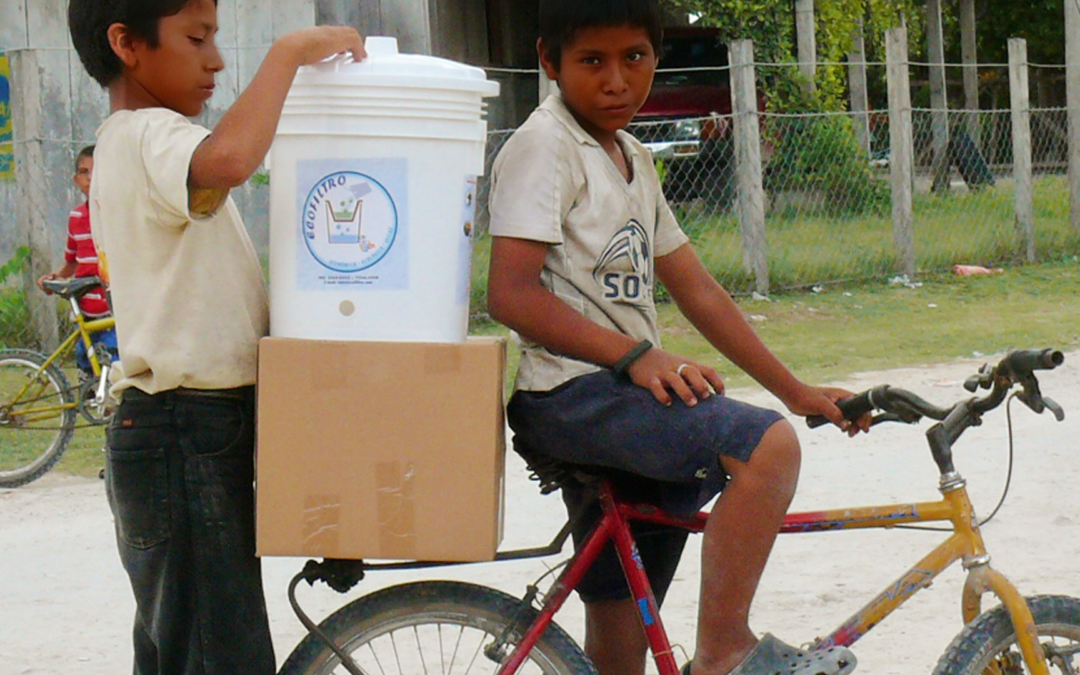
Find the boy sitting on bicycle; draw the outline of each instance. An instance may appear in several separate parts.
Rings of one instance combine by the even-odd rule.
[[[503,147],[494,165],[490,203],[492,246],[488,292],[491,315],[522,336],[522,355],[508,415],[517,448],[571,462],[613,469],[636,499],[657,500],[665,509],[691,513],[720,493],[705,530],[696,652],[688,670],[693,675],[755,674],[775,671],[798,672],[812,660],[769,636],[759,641],[748,625],[749,608],[797,481],[801,453],[794,429],[779,414],[724,397],[724,382],[714,369],[661,349],[652,289],[661,280],[683,313],[717,349],[782,400],[795,415],[820,414],[853,434],[858,427],[843,420],[834,402],[850,394],[843,390],[810,386],[795,378],[756,337],[736,304],[700,263],[667,205],[649,152],[624,129],[648,97],[662,39],[662,16],[655,0],[541,0],[538,50],[542,67],[562,92],[546,99]],[[578,588],[586,608],[586,650],[602,675],[643,673],[647,645],[639,616],[613,553],[599,559]],[[639,553],[659,602],[669,586],[682,551],[684,535],[668,531],[638,532]],[[815,654],[812,673],[849,673],[855,658],[842,647],[827,655]],[[563,497],[572,513],[583,506],[584,490],[563,485]],[[579,542],[595,521],[586,520],[574,535]]]
[[[58,271],[46,274],[38,279],[37,284],[47,295],[53,293],[44,286],[46,280],[90,277],[98,275],[98,257],[91,233],[88,199],[73,209],[69,216],[67,245],[64,253],[65,263]],[[111,312],[103,289],[99,286],[78,298],[78,304],[84,318],[90,320],[108,317]],[[77,156],[73,181],[86,198],[88,197],[92,178],[94,145],[81,148]],[[95,333],[93,339],[95,343],[104,345],[116,360],[118,356],[115,327]],[[80,340],[76,345],[76,362],[82,375],[92,377],[93,373],[85,346]]]
[[[273,43],[252,81],[211,131],[186,119],[202,112],[224,63],[215,44],[218,25],[215,0],[70,0],[68,9],[71,38],[87,72],[108,91],[112,114],[98,129],[97,164],[91,191],[91,219],[113,305],[123,359],[113,391],[121,397],[108,431],[106,484],[121,558],[135,594],[134,673],[273,675],[276,670],[255,544],[253,483],[254,389],[258,340],[268,332],[268,305],[261,266],[229,191],[247,180],[261,163],[274,136],[285,98],[299,67],[348,50],[359,60],[365,55],[360,37],[352,28],[318,27],[291,33]]]

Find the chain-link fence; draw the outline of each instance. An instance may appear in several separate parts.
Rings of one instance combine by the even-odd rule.
[[[913,81],[911,128],[910,222],[915,272],[942,271],[956,264],[997,265],[1080,255],[1080,233],[1070,227],[1068,165],[1068,110],[1036,87],[1032,105],[1023,114],[1030,129],[1031,229],[1017,220],[1025,182],[1016,175],[1015,112],[1009,108],[1008,70],[979,66],[982,110],[964,110],[962,101],[950,100],[948,110],[926,106],[918,78]],[[773,291],[842,281],[892,277],[910,268],[896,244],[898,195],[890,112],[879,84],[867,111],[785,113],[770,102],[766,110],[754,114],[764,210],[762,250],[767,270],[767,288]],[[761,290],[761,276],[747,252],[747,210],[740,206],[747,183],[741,178],[737,131],[740,113],[636,122],[629,130],[652,149],[665,194],[706,266],[734,294]],[[57,250],[68,208],[81,198],[70,185],[70,166],[83,138],[38,138],[31,149],[15,146],[19,159],[44,163],[41,174],[49,181],[47,203],[27,202],[25,186],[0,179],[0,346],[42,348],[51,340],[40,319],[58,306],[33,287],[33,265],[28,238],[34,236],[16,220],[36,208],[37,218],[55,229],[48,244]],[[523,117],[535,103],[537,71],[493,71],[490,76],[501,81],[504,93],[493,105],[500,118]],[[490,241],[486,228],[486,180],[481,182],[472,292],[473,316],[483,316]],[[268,189],[265,183],[240,190],[240,207],[256,235],[256,246],[265,257]],[[488,173],[495,156],[513,130],[491,131],[486,154]],[[1042,81],[1052,84],[1064,69],[1043,67]],[[871,80],[885,76],[881,64],[870,64]],[[59,251],[53,250],[44,266],[59,260]],[[940,129],[947,129],[947,144],[941,145]]]
[[[1063,107],[1029,107],[1033,223],[1028,236],[1018,222],[1013,111],[1009,109],[1007,68],[979,67],[989,109],[965,110],[916,107],[910,110],[912,154],[910,214],[916,273],[943,272],[958,264],[988,266],[1080,256],[1080,233],[1070,227],[1069,207],[1067,109]],[[897,246],[889,109],[883,99],[880,108],[857,112],[758,113],[769,289],[780,290],[900,275],[907,267]],[[749,293],[760,286],[747,256],[739,198],[733,114],[635,123],[628,130],[650,147],[668,199],[707,267],[718,280],[734,293]],[[482,312],[488,246],[481,236],[474,274],[474,312]],[[492,133],[488,147],[489,165],[510,132]],[[945,145],[935,148],[935,125],[948,130]],[[925,82],[915,80],[913,100],[926,99]],[[794,68],[789,64],[759,67],[759,78],[768,69]],[[884,64],[869,64],[871,70],[884,77]],[[962,101],[949,103],[962,109]]]

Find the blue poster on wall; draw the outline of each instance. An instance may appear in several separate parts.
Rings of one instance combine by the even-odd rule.
[[[12,180],[14,176],[13,136],[11,116],[10,89],[10,68],[7,54],[0,54],[0,180]]]

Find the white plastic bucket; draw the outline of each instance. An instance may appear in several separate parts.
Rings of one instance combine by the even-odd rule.
[[[482,118],[484,97],[498,95],[498,83],[486,79],[483,70],[434,57],[398,54],[396,38],[370,37],[364,42],[369,57],[360,63],[344,57],[300,69],[289,92],[267,162],[270,173],[270,328],[272,336],[317,339],[393,341],[463,342],[467,333],[476,177],[483,174],[487,126]]]

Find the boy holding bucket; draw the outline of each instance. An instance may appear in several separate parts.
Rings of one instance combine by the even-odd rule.
[[[801,451],[794,430],[779,414],[726,398],[722,377],[710,367],[660,349],[653,295],[655,280],[661,280],[684,314],[718,350],[764,385],[798,415],[820,414],[853,433],[859,428],[845,421],[833,402],[850,394],[842,390],[809,386],[796,378],[763,346],[731,299],[702,266],[668,208],[648,151],[624,130],[648,96],[661,45],[662,15],[655,0],[541,0],[538,51],[543,69],[562,92],[547,99],[506,143],[495,163],[490,203],[492,246],[489,282],[490,314],[523,337],[523,352],[508,416],[520,450],[617,470],[621,489],[675,511],[695,511],[725,488],[711,513],[704,537],[696,655],[684,672],[700,675],[802,672],[828,675],[851,672],[856,659],[843,647],[807,655],[767,635],[759,641],[748,625],[749,609],[768,556],[796,486]],[[579,588],[586,607],[586,650],[602,675],[642,673],[647,645],[638,612],[613,553],[599,559]],[[637,537],[639,553],[660,602],[670,582],[682,551],[684,535],[655,527]],[[580,486],[562,486],[568,509],[592,508]],[[574,536],[579,542],[596,520],[586,518]]]
[[[215,76],[224,66],[214,42],[218,27],[214,0],[71,0],[68,9],[71,38],[88,73],[108,90],[112,114],[98,130],[95,172],[90,194],[91,221],[104,275],[109,282],[123,362],[114,389],[122,400],[108,431],[107,491],[115,519],[119,553],[135,593],[134,673],[274,673],[276,669],[267,621],[259,564],[254,554],[253,397],[258,339],[267,333],[267,303],[260,264],[228,191],[250,178],[267,151],[296,68],[348,50],[359,60],[365,55],[360,37],[350,28],[319,27],[290,33],[273,44],[254,79],[212,131],[190,123],[213,93]]]

